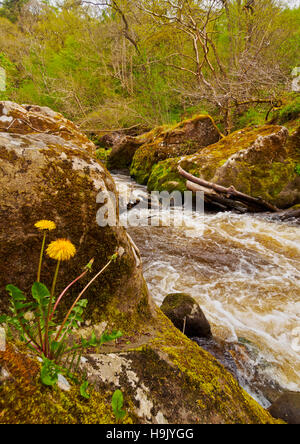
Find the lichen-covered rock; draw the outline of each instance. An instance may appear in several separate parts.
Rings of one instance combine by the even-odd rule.
[[[283,423],[276,420],[244,391],[230,373],[208,353],[177,330],[165,316],[157,309],[155,332],[146,339],[143,345],[138,346],[127,338],[122,351],[116,346],[106,346],[102,354],[86,354],[81,360],[80,370],[90,383],[90,400],[83,399],[80,395],[79,386],[70,380],[70,390],[64,391],[58,388],[49,390],[42,386],[39,378],[40,364],[25,347],[20,349],[9,342],[5,351],[0,353],[0,366],[5,366],[11,375],[0,387],[0,423],[103,423],[112,424],[117,423],[111,408],[111,396],[116,389],[121,389],[124,397],[125,423],[168,424],[268,424]]]
[[[286,392],[279,397],[271,406],[268,411],[276,418],[279,418],[285,421],[289,424],[298,425],[300,424],[300,392]]]
[[[215,143],[220,140],[221,136],[219,131],[211,117],[206,115],[199,115],[192,119],[186,120],[172,127],[162,127],[161,131],[157,131],[156,135],[152,140],[148,140],[139,148],[135,152],[130,170],[131,176],[135,178],[138,183],[142,184],[146,184],[148,180],[154,165],[163,160],[170,158],[192,154],[211,144]]]
[[[271,125],[252,129],[250,128],[238,131],[224,138],[217,143],[203,149],[194,155],[171,159],[161,162],[153,168],[148,184],[148,190],[170,190],[169,183],[177,180],[178,184],[174,189],[185,190],[185,180],[178,173],[177,168],[179,164],[185,170],[198,177],[228,187],[232,185],[239,191],[257,198],[260,197],[281,208],[287,208],[300,202],[300,177],[297,173],[296,166],[299,162],[300,157],[299,148],[299,129],[289,136],[288,130],[284,127]]]
[[[11,378],[0,384],[0,424],[100,424],[117,423],[110,405],[112,393],[109,387],[101,393],[89,387],[90,398],[88,401],[80,395],[79,386],[69,380],[70,388],[67,392],[58,387],[52,390],[42,385],[40,381],[40,363],[26,349],[18,347],[14,344],[8,343],[6,350],[0,352],[0,364],[8,369]],[[123,423],[131,424],[136,421],[136,417],[126,405],[127,413]]]
[[[31,285],[35,281],[41,245],[42,235],[33,225],[40,219],[49,219],[56,222],[57,230],[48,234],[48,242],[57,238],[69,238],[77,248],[77,253],[72,260],[61,264],[57,290],[61,290],[82,272],[83,267],[94,257],[94,271],[99,271],[107,262],[109,257],[121,246],[125,253],[116,263],[111,264],[104,275],[91,286],[87,295],[89,302],[87,310],[91,320],[99,320],[107,309],[111,312],[121,309],[123,313],[135,313],[140,302],[145,300],[145,311],[147,311],[148,292],[145,286],[139,261],[130,240],[123,227],[117,225],[102,228],[97,224],[96,215],[102,204],[96,202],[99,191],[116,193],[115,185],[109,173],[101,163],[87,151],[87,145],[94,152],[94,145],[82,138],[76,133],[74,139],[67,140],[57,133],[51,134],[53,121],[44,116],[44,110],[32,124],[43,128],[43,132],[28,134],[26,124],[24,128],[25,134],[11,132],[11,128],[6,128],[9,132],[0,132],[0,311],[8,311],[8,297],[5,287],[8,283],[16,285],[29,294]],[[50,287],[52,281],[55,265],[55,261],[45,257],[41,280]],[[9,117],[15,109],[19,112],[18,105],[1,103],[2,117]],[[70,307],[70,301],[89,277],[87,277],[66,297],[66,305]],[[22,119],[29,120],[32,111],[24,112]],[[40,111],[34,111],[36,116]]]
[[[171,320],[175,327],[182,331],[189,337],[201,337],[210,338],[212,335],[210,325],[199,305],[191,296],[183,293],[174,293],[166,296],[161,307],[161,309],[166,316]]]
[[[85,135],[80,132],[74,123],[68,120],[61,115],[47,107],[42,107],[35,105],[19,105],[13,102],[8,101],[0,102],[0,132],[6,132],[16,134],[49,134],[56,135],[67,141],[69,141],[92,153],[96,150],[94,145]]]
[[[213,423],[217,424],[230,423],[276,423],[276,421],[241,388],[231,374],[208,353],[186,337],[169,322],[162,314],[158,313],[156,333],[148,341],[144,346],[138,347],[127,346],[127,350],[119,352],[112,350],[104,354],[86,355],[85,360],[81,367],[84,372],[97,390],[103,391],[107,385],[113,389],[117,388],[122,390],[125,398],[140,422],[153,424],[194,424]]]

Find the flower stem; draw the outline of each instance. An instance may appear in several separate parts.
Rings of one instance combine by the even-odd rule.
[[[88,271],[88,269],[86,269],[83,273],[70,283],[63,291],[60,295],[55,304],[52,312],[50,316],[50,320],[52,319],[57,308],[60,302],[63,297],[72,286],[78,281],[85,276]]]
[[[53,280],[48,306],[48,310],[46,320],[45,329],[44,344],[44,348],[45,356],[47,357],[49,350],[49,336],[48,338],[49,326],[50,317],[52,310],[52,306],[55,290],[58,274],[60,265],[60,261],[57,261],[57,264]]]
[[[102,269],[100,272],[95,275],[93,279],[90,280],[90,281],[82,291],[76,299],[68,312],[56,336],[55,341],[58,341],[62,332],[63,329],[72,311],[81,298],[85,292],[90,286],[106,269],[111,264],[112,260],[112,258]]]
[[[40,282],[41,272],[43,256],[44,252],[46,237],[46,231],[44,231],[44,234],[42,244],[40,255],[38,270],[37,277],[37,282]]]

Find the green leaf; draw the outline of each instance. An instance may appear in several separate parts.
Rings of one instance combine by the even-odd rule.
[[[14,302],[21,301],[26,301],[26,298],[22,291],[19,288],[12,285],[7,285],[6,288],[7,292],[8,291]]]
[[[95,332],[93,330],[90,340],[88,341],[88,345],[92,347],[95,347],[99,345],[99,341],[97,340]]]
[[[50,296],[50,293],[47,287],[43,284],[39,282],[37,282],[33,284],[32,289],[32,295],[33,297],[37,302],[41,308],[44,308],[48,304]]]
[[[46,358],[44,358],[40,376],[41,376],[41,381],[44,385],[49,386],[53,386],[57,384],[58,380],[58,376],[60,369],[55,363],[51,361]]]
[[[0,316],[0,324],[7,323],[9,321],[9,317],[5,315],[1,315],[3,316]]]
[[[86,399],[90,399],[90,395],[87,392],[87,390],[89,383],[90,382],[86,381],[80,386],[80,393],[82,397]]]
[[[113,341],[123,336],[122,332],[118,331],[113,331],[113,332],[109,334],[105,332],[101,337],[101,341],[100,339],[101,344]]]
[[[126,413],[124,410],[122,410],[123,405],[124,401],[122,392],[120,391],[122,390],[116,390],[113,395],[112,397],[112,401],[111,403],[113,411],[117,420],[121,420],[125,417]]]

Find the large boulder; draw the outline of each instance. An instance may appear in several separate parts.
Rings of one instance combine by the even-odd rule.
[[[102,354],[87,354],[82,357],[80,368],[84,376],[89,382],[90,401],[80,397],[79,387],[70,381],[71,389],[65,393],[59,388],[52,390],[47,390],[41,385],[39,377],[39,362],[29,354],[9,343],[6,351],[0,353],[0,366],[4,366],[10,374],[1,386],[0,410],[6,412],[1,418],[1,423],[103,423],[110,424],[118,423],[111,410],[111,396],[116,389],[121,389],[124,396],[125,423],[170,424],[271,424],[283,422],[276,420],[244,391],[240,387],[231,374],[208,353],[178,331],[157,308],[157,313],[155,333],[145,337],[143,342],[135,337],[124,337],[122,342],[117,345],[105,346]]]
[[[203,149],[199,153],[189,156],[183,156],[161,162],[153,168],[148,184],[149,191],[156,190],[170,190],[170,182],[175,184],[172,190],[177,189],[182,191],[186,189],[185,180],[178,173],[178,165],[190,173],[205,180],[228,187],[232,185],[239,191],[257,198],[260,197],[281,208],[288,208],[300,202],[300,178],[297,167],[300,162],[299,139],[299,128],[291,136],[285,127],[270,125],[254,128],[247,128],[236,132],[224,138],[217,143]]]
[[[163,160],[180,156],[189,155],[201,150],[202,148],[217,142],[222,137],[212,118],[207,115],[200,115],[184,121],[172,127],[162,127],[162,131],[158,131],[154,140],[148,140],[139,148],[135,152],[130,170],[130,174],[139,184],[146,184],[148,180],[154,165]]]
[[[35,105],[19,105],[13,102],[6,101],[0,103],[0,132],[6,132],[14,134],[22,134],[22,135],[35,133],[38,134],[48,134],[57,135],[62,139],[66,141],[71,141],[90,153],[94,152],[95,148],[94,144],[83,134],[78,129],[74,123],[68,120],[58,113],[47,107],[42,107]]]
[[[138,137],[126,136],[113,146],[108,159],[107,165],[110,170],[117,170],[128,169],[130,166],[134,155],[136,151],[142,144]]]
[[[175,327],[184,332],[189,337],[200,337],[211,338],[212,334],[210,325],[199,305],[190,295],[183,293],[174,293],[166,296],[161,307],[161,309],[166,316],[171,320]]]
[[[117,311],[121,308],[123,312],[134,311],[141,300],[147,300],[148,294],[144,284],[142,272],[137,255],[125,230],[119,226],[99,228],[95,217],[101,205],[96,201],[99,191],[116,193],[115,185],[109,173],[101,163],[91,154],[96,148],[85,136],[81,135],[73,124],[50,110],[33,107],[25,108],[12,103],[2,102],[0,106],[0,121],[2,125],[0,135],[0,303],[0,311],[8,311],[8,300],[5,286],[10,283],[18,286],[27,293],[35,280],[39,258],[42,234],[33,226],[38,220],[47,219],[54,220],[58,228],[48,236],[48,241],[58,238],[69,238],[77,247],[77,254],[72,260],[61,265],[57,291],[59,291],[81,273],[82,267],[88,263],[91,258],[95,258],[94,271],[100,270],[119,246],[126,252],[120,260],[110,266],[106,273],[91,288],[87,295],[89,301],[88,312],[91,319],[98,320],[107,312]],[[43,266],[42,281],[50,286],[55,268],[54,261],[46,257]],[[14,127],[17,132],[10,132]]]

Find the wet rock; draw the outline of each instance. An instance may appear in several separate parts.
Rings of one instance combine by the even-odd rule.
[[[285,421],[289,424],[300,424],[300,392],[287,392],[282,394],[278,400],[273,403],[271,407],[268,409],[272,416],[279,419],[283,419]]]
[[[176,180],[180,184],[175,188],[183,192],[186,188],[186,181],[179,174],[177,169],[179,164],[183,169],[196,176],[208,181],[227,187],[233,186],[239,191],[254,197],[263,199],[280,208],[287,208],[300,203],[300,177],[296,171],[296,165],[300,162],[299,141],[299,128],[291,136],[285,127],[273,125],[268,125],[257,128],[247,128],[236,132],[205,148],[193,155],[163,161],[154,167],[148,182],[148,190],[169,190],[168,182]]]
[[[202,337],[208,338],[212,337],[210,325],[201,309],[195,300],[189,295],[182,293],[168,294],[162,303],[161,309],[163,312],[179,330],[183,331],[189,337]]]
[[[108,149],[120,143],[124,138],[124,134],[123,134],[119,132],[113,132],[111,133],[105,134],[105,135],[99,138],[97,138],[97,145],[104,148]]]
[[[204,338],[194,337],[190,338],[195,342],[201,347],[213,355],[239,382],[239,375],[237,367],[234,359],[230,352],[226,349],[227,347],[225,341],[219,340],[216,338]]]

